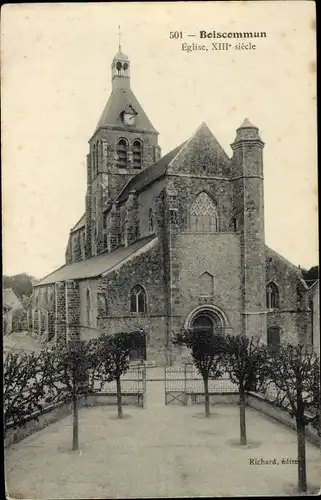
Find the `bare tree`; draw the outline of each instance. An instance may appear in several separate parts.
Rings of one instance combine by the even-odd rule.
[[[205,399],[205,418],[210,416],[209,390],[208,386],[209,378],[219,378],[222,374],[222,363],[224,352],[224,341],[222,335],[218,334],[214,334],[205,330],[185,329],[177,334],[173,339],[173,344],[179,346],[184,346],[191,349],[192,358],[195,365],[203,379]]]
[[[259,391],[263,386],[265,374],[265,366],[267,355],[266,346],[261,343],[259,339],[251,338],[241,335],[225,335],[224,339],[225,345],[224,367],[229,375],[231,381],[238,386],[239,394],[240,422],[240,445],[247,445],[246,418],[246,410],[245,412],[246,403],[245,398],[247,391]]]
[[[120,376],[127,371],[129,367],[129,357],[133,350],[145,347],[146,335],[141,329],[137,331],[120,333],[116,333],[112,335],[104,335],[98,338],[98,357],[97,372],[102,385],[105,382],[116,381],[118,418],[123,418],[121,384]]]
[[[320,401],[320,360],[316,353],[312,350],[310,346],[285,344],[269,350],[269,362],[267,366],[267,375],[270,381],[266,386],[264,390],[268,399],[276,405],[287,411],[296,422],[298,451],[298,488],[300,492],[307,492],[305,433],[306,426],[310,423],[317,421],[319,417]]]

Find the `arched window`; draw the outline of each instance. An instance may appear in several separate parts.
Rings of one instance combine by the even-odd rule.
[[[270,282],[267,286],[266,291],[266,303],[267,309],[279,309],[279,291],[277,286],[274,282]]]
[[[136,169],[141,169],[142,163],[142,144],[139,140],[135,140],[133,143],[132,151],[133,153],[133,167]]]
[[[267,344],[272,346],[276,346],[280,345],[280,327],[274,326],[273,327],[269,327],[267,330]]]
[[[147,313],[146,294],[145,289],[140,285],[136,285],[132,290],[130,296],[130,311],[136,313]]]
[[[193,204],[190,210],[190,214],[189,227],[190,231],[195,232],[202,232],[209,233],[218,231],[218,219],[216,207],[212,199],[204,191],[198,195]]]
[[[122,65],[122,63],[118,61],[116,65],[116,67],[118,75],[121,75]]]
[[[91,298],[90,291],[87,287],[86,294],[86,323],[89,327],[90,326],[91,320]]]
[[[151,207],[149,210],[149,233],[153,233],[154,229],[154,228],[153,211]]]
[[[117,164],[118,168],[126,168],[127,166],[127,158],[128,144],[126,140],[122,138],[121,140],[120,138],[117,144],[117,154],[118,160]]]

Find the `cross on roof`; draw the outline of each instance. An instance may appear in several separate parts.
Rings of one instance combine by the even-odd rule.
[[[120,24],[118,27],[118,34],[119,48],[119,52],[121,52],[121,36],[122,34],[120,28]]]

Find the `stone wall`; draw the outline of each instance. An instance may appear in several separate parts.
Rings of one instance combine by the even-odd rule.
[[[173,306],[173,314],[181,316],[181,326],[183,326],[190,312],[198,306],[212,304],[223,310],[227,317],[229,325],[234,333],[241,333],[241,322],[242,304],[240,274],[240,248],[239,235],[235,233],[195,234],[182,234],[177,237],[178,259],[180,264],[179,273],[179,302]],[[213,294],[208,295],[208,291],[204,290],[201,275],[205,272],[213,276]]]
[[[66,336],[68,340],[75,340],[79,339],[79,328],[80,306],[80,302],[79,283],[76,281],[66,281],[66,295],[65,299],[66,303],[66,308],[67,334]]]
[[[66,342],[66,327],[67,323],[66,312],[66,287],[65,282],[56,282],[55,285],[55,336],[57,342]]]
[[[147,189],[139,193],[139,231],[140,237],[144,237],[150,235],[149,218],[149,210],[152,209],[154,217],[154,232],[156,232],[157,219],[156,215],[157,207],[157,198],[164,187],[164,180],[162,179],[155,182]]]
[[[307,294],[300,280],[301,274],[300,270],[286,260],[275,252],[267,248],[266,251],[266,283],[272,281],[277,285],[279,292],[279,310],[267,310],[267,327],[276,326],[281,327],[281,341],[294,343],[303,342],[308,342],[311,336],[312,320],[312,315],[308,305]],[[298,285],[302,293],[298,296],[297,289]]]
[[[106,277],[101,279],[98,290],[106,297],[108,314],[99,316],[97,324],[99,329],[107,333],[112,333],[142,328],[148,333],[147,354],[147,360],[152,356],[162,363],[165,339],[165,308],[162,255],[160,246],[156,244],[128,261],[115,271],[111,271]],[[135,285],[142,285],[146,291],[147,303],[147,313],[130,312],[130,294]]]
[[[99,279],[88,279],[79,281],[79,316],[80,334],[80,338],[83,340],[97,337],[99,334],[98,328],[99,328],[97,319],[98,315],[98,306],[97,295],[99,284]],[[90,314],[89,322],[88,324],[87,317],[87,290],[89,290],[91,307]]]
[[[248,393],[246,400],[248,406],[257,410],[264,414],[294,430],[296,430],[296,423],[294,419],[284,410],[276,407],[258,395],[253,393]],[[319,437],[317,431],[310,423],[306,428],[305,432],[306,438],[308,441],[317,446],[320,447],[321,443],[320,435]]]
[[[4,440],[5,449],[53,423],[58,421],[72,413],[73,409],[73,405],[71,401],[70,403],[64,403],[47,407],[43,412],[34,412],[22,427],[16,428],[12,425],[9,425]],[[87,396],[84,396],[79,399],[79,406],[84,407],[102,405],[117,405],[117,395],[112,393],[102,393],[91,394]],[[143,408],[145,407],[145,394],[130,394],[122,393],[122,404],[139,406]]]

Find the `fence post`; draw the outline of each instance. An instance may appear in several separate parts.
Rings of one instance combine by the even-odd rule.
[[[191,375],[190,376],[191,379],[192,374],[190,373],[190,369],[191,365],[188,363],[186,364],[185,365],[185,381],[186,399],[186,404],[187,406],[191,406],[192,404],[192,397],[191,393],[187,394],[187,389],[189,388],[190,391],[190,387],[188,387],[187,381],[187,376]]]
[[[147,395],[146,386],[146,367],[144,363],[142,363],[142,372],[143,390],[143,408],[146,408],[147,401],[146,400]]]
[[[167,367],[165,363],[164,368],[164,387],[165,391],[164,389],[165,397],[165,405],[167,405],[167,383],[166,374],[167,376],[166,369]]]

